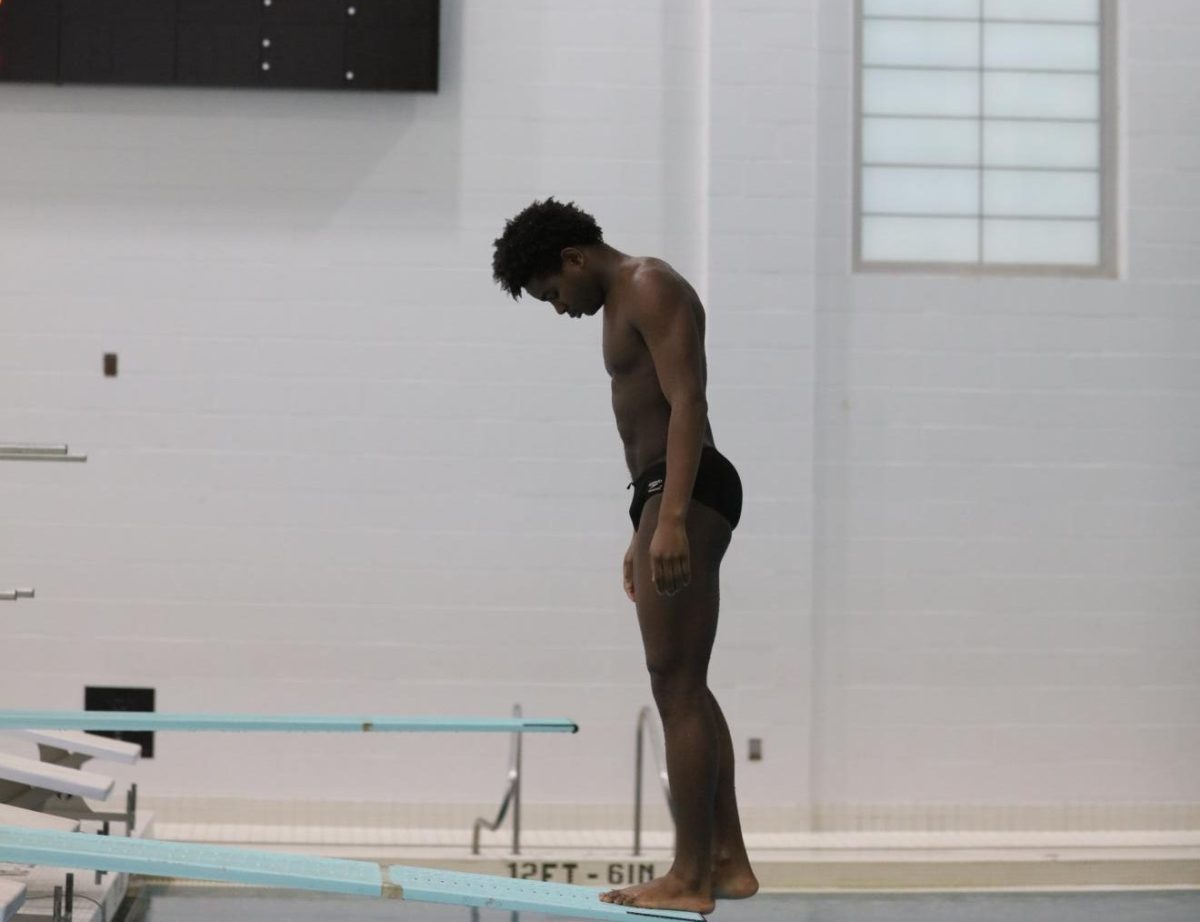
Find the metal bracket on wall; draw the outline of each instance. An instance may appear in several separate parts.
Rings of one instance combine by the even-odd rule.
[[[31,588],[23,589],[0,590],[0,600],[5,601],[16,601],[20,599],[31,599],[35,597],[35,589]]]
[[[87,455],[70,455],[68,445],[0,444],[0,461],[53,461],[86,462]]]

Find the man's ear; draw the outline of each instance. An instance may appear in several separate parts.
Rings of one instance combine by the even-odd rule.
[[[560,255],[564,265],[571,265],[577,268],[582,267],[585,261],[585,257],[581,250],[575,247],[567,247],[562,250]]]

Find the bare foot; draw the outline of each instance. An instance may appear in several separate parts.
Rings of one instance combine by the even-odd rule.
[[[713,875],[713,898],[735,900],[748,898],[758,893],[759,883],[747,861],[734,861],[730,859],[717,859],[714,864]]]
[[[601,895],[600,899],[605,902],[634,907],[654,909],[668,909],[697,912],[702,914],[712,912],[716,905],[711,890],[687,886],[682,881],[669,874],[646,883],[618,890],[613,890]]]

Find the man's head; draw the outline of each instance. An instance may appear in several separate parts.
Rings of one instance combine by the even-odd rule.
[[[596,269],[595,248],[603,243],[602,233],[594,218],[571,203],[563,204],[550,197],[543,202],[536,201],[507,222],[502,236],[496,240],[493,267],[495,279],[516,301],[524,289],[534,298],[552,303],[558,313],[577,317],[596,313],[604,304],[604,291]]]

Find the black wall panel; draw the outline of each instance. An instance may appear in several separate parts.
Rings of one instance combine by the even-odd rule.
[[[0,80],[25,81],[53,81],[57,79],[59,60],[60,13],[58,0],[5,0],[0,6]]]
[[[438,0],[0,0],[0,80],[70,83],[391,90],[437,90],[440,5]]]
[[[145,0],[60,0],[62,13],[60,80],[70,83],[107,83],[166,84],[174,81],[175,10],[173,1],[154,3]]]
[[[344,24],[335,28],[311,22],[278,21],[268,25],[265,30],[266,40],[270,42],[263,55],[263,81],[265,85],[284,87],[337,88],[344,86]]]
[[[181,85],[204,86],[253,86],[259,83],[262,58],[261,40],[257,30],[248,30],[233,23],[221,23],[185,22],[181,20],[178,29],[178,42],[176,80]]]
[[[177,58],[176,81],[184,85],[215,86],[256,86],[261,80],[263,6],[261,0],[177,0]]]
[[[386,0],[362,0],[354,5],[355,15],[351,16],[347,32],[347,68],[361,88],[384,88],[395,84],[436,88],[438,55],[438,2],[397,3]]]

